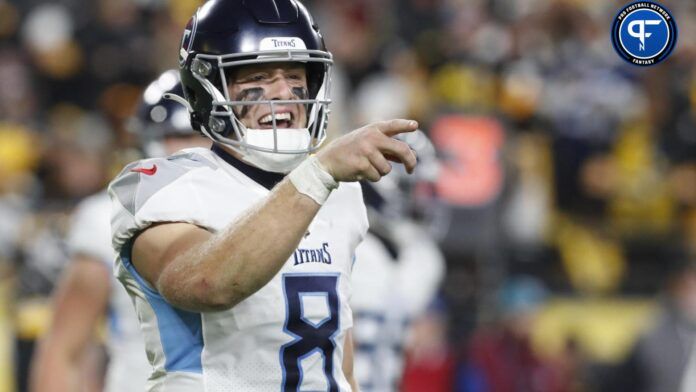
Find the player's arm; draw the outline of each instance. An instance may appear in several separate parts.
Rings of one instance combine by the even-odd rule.
[[[214,234],[190,224],[170,223],[152,226],[141,233],[134,241],[132,260],[139,274],[153,286],[167,301],[180,308],[197,311],[220,310],[232,307],[264,286],[278,271],[297,246],[321,206],[312,198],[298,191],[287,177],[273,189],[268,196],[221,232]],[[378,123],[356,130],[333,141],[317,154],[317,159],[336,181],[353,181],[366,178],[375,182],[392,169],[389,160],[403,163],[410,173],[416,165],[416,157],[407,145],[392,138],[395,134],[416,130],[417,122],[405,120],[393,120]]]
[[[356,380],[354,374],[354,359],[353,361],[354,344],[352,336],[352,328],[347,331],[344,343],[344,350],[342,370],[346,378],[350,384],[353,392],[359,392],[359,385]]]
[[[81,361],[83,353],[94,335],[95,327],[107,308],[111,286],[109,272],[100,261],[88,256],[77,255],[68,266],[58,286],[54,299],[53,313],[51,327],[41,343],[32,365],[31,386],[32,391],[51,392],[76,391],[80,389]]]

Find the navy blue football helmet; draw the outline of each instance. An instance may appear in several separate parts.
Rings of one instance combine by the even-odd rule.
[[[178,70],[168,70],[160,75],[157,79],[150,83],[144,91],[139,104],[134,115],[129,121],[128,130],[137,136],[146,155],[152,157],[166,155],[161,143],[163,139],[171,137],[188,137],[198,134],[191,127],[189,114],[185,107],[167,97],[174,95],[179,96],[184,93],[180,81]]]
[[[191,116],[192,126],[214,141],[229,146],[243,156],[253,150],[277,154],[307,154],[317,149],[326,137],[327,116],[329,112],[330,74],[333,62],[331,54],[326,50],[322,35],[306,8],[297,0],[208,0],[190,19],[183,35],[179,56],[180,72],[185,96]],[[233,101],[228,91],[230,72],[236,67],[253,64],[276,63],[294,62],[303,64],[307,72],[308,99]],[[275,115],[277,105],[301,104],[306,108],[307,116],[306,130],[309,134],[302,146],[294,145],[291,149],[279,143]],[[234,109],[248,105],[267,105],[273,115],[272,128],[267,130],[273,141],[269,145],[261,146],[250,141],[246,127],[237,116]]]

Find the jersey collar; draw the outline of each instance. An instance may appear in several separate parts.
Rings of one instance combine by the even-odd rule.
[[[284,178],[284,175],[279,173],[269,172],[242,162],[230,154],[216,143],[213,143],[211,149],[214,153],[248,177],[257,183],[270,190],[271,189]]]

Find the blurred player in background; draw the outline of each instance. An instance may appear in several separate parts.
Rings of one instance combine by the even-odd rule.
[[[65,271],[54,297],[53,319],[49,330],[41,344],[38,354],[34,359],[32,385],[34,391],[78,391],[85,382],[81,378],[85,373],[83,357],[103,316],[108,316],[109,326],[108,344],[109,363],[105,386],[105,391],[144,391],[151,368],[146,358],[143,340],[131,301],[122,286],[115,282],[112,274],[114,254],[111,244],[110,215],[110,201],[105,190],[82,201],[75,210],[67,240],[72,260]],[[211,142],[193,131],[190,126],[188,112],[178,103],[161,98],[164,93],[182,94],[178,71],[171,70],[164,73],[146,88],[138,110],[131,123],[131,129],[140,139],[145,154],[149,156],[167,156],[185,147],[209,146]]]
[[[358,247],[352,277],[354,290],[351,301],[354,313],[355,372],[362,391],[387,391],[398,390],[404,359],[403,346],[405,342],[410,321],[422,314],[426,307],[434,298],[444,275],[445,261],[432,236],[412,218],[415,201],[416,186],[434,183],[439,169],[434,148],[424,133],[417,131],[400,138],[408,143],[418,156],[419,165],[411,177],[398,167],[376,184],[362,182],[363,194],[367,206],[370,228],[364,242]]]
[[[79,115],[60,126],[53,124],[48,129],[61,131],[48,133],[46,140],[37,139],[32,147],[38,150],[37,146],[45,145],[37,171],[42,172],[40,183],[30,183],[29,189],[37,193],[15,194],[28,203],[29,210],[13,228],[15,235],[5,239],[19,241],[9,250],[13,264],[15,284],[13,298],[16,302],[12,308],[14,315],[16,381],[19,391],[26,391],[29,378],[29,369],[34,350],[50,323],[51,297],[62,271],[70,259],[65,243],[69,221],[77,201],[102,189],[109,177],[107,166],[111,129],[99,115]],[[14,220],[22,211],[21,201],[8,217]]]
[[[642,332],[626,359],[604,378],[603,390],[628,390],[640,392],[683,391],[696,391],[696,357],[693,357],[696,346],[696,261],[685,253],[676,253],[662,261],[670,272],[663,283],[663,289],[650,324]]]
[[[353,376],[352,312],[348,303],[353,253],[367,231],[367,219],[359,185],[347,183],[365,179],[376,181],[393,169],[388,160],[404,164],[410,173],[416,165],[416,157],[406,144],[391,137],[417,128],[416,121],[394,120],[369,125],[338,138],[310,157],[325,139],[332,56],[327,52],[318,28],[303,5],[293,0],[258,1],[212,0],[203,5],[190,20],[183,37],[180,58],[182,81],[194,128],[216,141],[212,149],[191,149],[165,159],[144,160],[128,165],[110,185],[114,213],[112,224],[118,276],[135,302],[153,371],[151,390],[184,391],[324,390],[345,391],[358,389]]]

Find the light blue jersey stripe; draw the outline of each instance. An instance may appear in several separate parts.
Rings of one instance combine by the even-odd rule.
[[[201,314],[178,309],[172,306],[141,277],[132,264],[130,259],[131,249],[130,243],[123,247],[120,255],[124,266],[135,279],[145,295],[156,316],[163,350],[165,357],[165,371],[182,371],[202,374],[201,356],[203,347],[203,343],[201,319]]]

